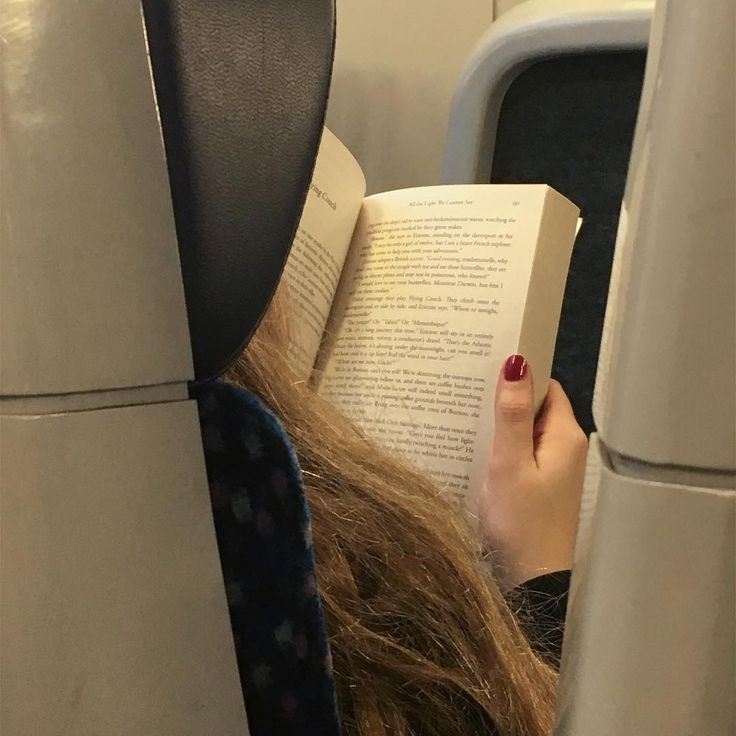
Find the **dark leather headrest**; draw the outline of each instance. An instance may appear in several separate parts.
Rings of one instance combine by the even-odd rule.
[[[306,197],[324,121],[334,50],[334,0],[143,0],[151,60],[165,144],[190,327],[196,380],[201,381],[218,375],[238,356],[257,326],[278,283]]]

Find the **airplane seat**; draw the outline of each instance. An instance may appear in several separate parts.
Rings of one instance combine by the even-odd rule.
[[[445,182],[548,183],[581,207],[582,225],[574,246],[562,310],[552,373],[567,389],[578,421],[588,434],[593,433],[592,398],[618,220],[642,86],[649,27],[654,5],[653,0],[632,3],[614,0],[593,3],[583,0],[525,0],[494,22],[469,58],[457,85],[449,120],[443,178]]]
[[[102,3],[38,0],[4,6],[0,122],[0,431],[0,733],[180,736],[290,733],[337,733],[328,657],[299,485],[290,457],[269,416],[252,398],[212,380],[238,355],[257,325],[278,282],[305,199],[324,120],[334,44],[334,8],[331,0],[267,3],[190,0]],[[257,459],[277,493],[256,509],[255,495],[249,500],[264,546],[238,536],[249,515],[242,495]],[[252,433],[274,453],[255,459]],[[280,690],[269,688],[282,670],[294,678]],[[227,570],[227,599],[220,556],[242,566]],[[267,633],[241,618],[246,610]],[[207,473],[216,499],[214,515]]]
[[[197,401],[214,523],[249,726],[252,734],[339,734],[339,723],[330,657],[309,530],[309,515],[297,459],[277,419],[250,392],[216,379],[240,353],[257,325],[280,278],[307,191],[323,125],[333,55],[334,13],[332,0],[321,0],[297,6],[290,0],[264,5],[258,2],[220,3],[177,0],[144,3],[148,42],[166,152],[196,375],[189,394]]]
[[[148,46],[165,147],[192,347],[195,384],[218,376],[239,355],[261,318],[277,284],[292,241],[307,192],[322,131],[334,52],[334,0],[311,0],[305,3],[282,0],[265,5],[257,0],[168,0],[143,3]]]

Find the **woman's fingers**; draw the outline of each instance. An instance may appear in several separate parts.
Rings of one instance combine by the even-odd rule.
[[[515,465],[529,461],[533,458],[534,450],[533,431],[534,427],[533,382],[531,371],[523,356],[513,354],[507,360],[501,370],[497,384],[495,399],[495,422],[492,453],[496,459],[502,459],[504,464]]]
[[[551,378],[543,407],[534,427],[535,454],[548,451],[558,446],[569,447],[571,443],[583,446],[587,444],[586,437],[577,422],[570,402],[562,387],[558,381]]]
[[[577,424],[570,403],[557,381],[551,381],[543,410],[535,424],[531,373],[520,356],[511,356],[498,379],[495,404],[496,425],[491,456],[485,483],[481,491],[479,510],[484,532],[490,549],[494,551],[499,577],[504,586],[512,587],[545,571],[568,569],[572,563],[579,508],[585,468],[587,438]]]
[[[541,435],[561,425],[572,425],[577,426],[577,424],[571,404],[560,383],[554,379],[550,379],[547,393],[541,410],[534,427],[535,435]]]

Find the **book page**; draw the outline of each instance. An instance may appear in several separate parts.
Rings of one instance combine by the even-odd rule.
[[[298,371],[305,380],[310,376],[317,354],[366,188],[365,179],[359,165],[347,148],[325,127],[315,168],[299,226],[284,271],[284,278],[287,283],[295,322],[291,358]]]
[[[539,185],[476,185],[417,188],[368,197],[364,202],[328,329],[332,335],[320,360],[319,390],[360,423],[367,433],[430,472],[457,504],[474,507],[470,493],[473,459],[485,466],[487,452],[478,452],[475,444],[480,428],[493,422],[493,392],[502,361],[517,350],[531,272],[548,187]],[[574,217],[569,227],[571,242],[575,223]]]

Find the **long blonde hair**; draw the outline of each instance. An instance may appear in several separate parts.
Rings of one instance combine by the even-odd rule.
[[[225,377],[257,394],[281,420],[294,445],[302,468],[311,514],[319,581],[332,653],[339,706],[345,736],[473,736],[496,733],[505,736],[547,736],[552,733],[556,673],[535,655],[489,572],[480,564],[479,543],[429,479],[372,443],[354,425],[296,376],[288,360],[289,328],[283,293],[278,293],[247,350]]]

